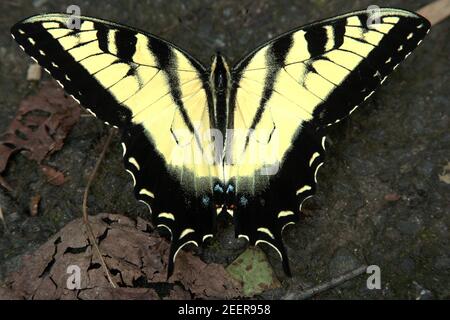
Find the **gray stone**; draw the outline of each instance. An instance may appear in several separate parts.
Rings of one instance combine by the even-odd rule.
[[[335,277],[346,273],[355,269],[361,265],[357,258],[346,248],[339,248],[334,255],[329,265],[329,272],[332,277]]]

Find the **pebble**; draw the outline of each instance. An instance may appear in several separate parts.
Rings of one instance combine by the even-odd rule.
[[[346,248],[339,248],[334,255],[329,265],[329,272],[332,277],[339,276],[355,269],[361,265],[358,261],[356,257],[351,253],[351,251]]]
[[[425,288],[421,285],[414,281],[413,283],[417,289],[418,291],[418,293],[416,297],[416,300],[429,300],[434,298],[434,297],[433,293],[429,290]]]
[[[41,67],[37,64],[31,64],[28,69],[27,74],[27,80],[30,81],[38,81],[41,79],[42,73]]]
[[[231,17],[233,12],[231,8],[227,8],[223,10],[223,16],[227,18]]]
[[[33,0],[33,2],[32,2],[34,7],[37,8],[38,8],[44,5],[48,0]]]
[[[397,228],[401,233],[409,235],[414,235],[418,233],[421,229],[422,228],[422,224],[421,220],[417,217],[411,217],[407,220],[403,220],[398,222],[397,224]]]

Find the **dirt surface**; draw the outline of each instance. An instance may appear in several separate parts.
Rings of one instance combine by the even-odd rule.
[[[378,265],[381,269],[382,290],[368,290],[366,284],[367,274],[357,277],[336,288],[317,295],[315,299],[450,298],[449,213],[449,180],[444,171],[450,160],[449,67],[450,19],[433,28],[421,46],[394,73],[377,93],[349,119],[336,125],[329,133],[328,158],[319,174],[319,190],[317,196],[305,203],[305,219],[284,233],[293,273],[292,279],[284,276],[276,253],[264,247],[283,288],[264,292],[260,297],[272,299],[295,296],[305,288],[319,284],[362,265]],[[184,48],[207,65],[214,51],[219,50],[234,62],[257,45],[273,36],[305,23],[354,10],[366,8],[374,2],[369,0],[351,1],[247,1],[218,0],[214,1],[55,1],[35,0],[31,1],[2,1],[0,5],[3,14],[0,20],[0,131],[6,130],[22,98],[36,92],[36,85],[26,81],[27,68],[31,61],[10,37],[9,28],[16,22],[33,14],[48,12],[65,12],[68,4],[79,4],[83,14],[120,22],[152,32]],[[0,201],[7,229],[0,222],[0,280],[20,266],[20,257],[25,253],[30,253],[68,223],[81,215],[82,196],[87,179],[95,164],[108,129],[103,123],[85,114],[67,137],[64,148],[45,163],[64,172],[68,179],[59,187],[47,183],[37,165],[19,154],[11,161],[5,176],[14,189],[11,193],[0,187]],[[123,169],[119,139],[116,135],[91,190],[88,205],[91,213],[108,212],[148,218],[148,209],[133,198],[131,178]],[[235,239],[233,229],[229,226],[220,231],[215,241],[199,253],[204,261],[229,265],[246,247]],[[392,6],[416,10],[430,1],[398,1],[377,1],[379,6]],[[30,216],[30,199],[38,193],[41,197],[37,217]]]

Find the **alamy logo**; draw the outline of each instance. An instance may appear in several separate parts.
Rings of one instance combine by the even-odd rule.
[[[373,27],[373,25],[380,24],[381,22],[381,10],[379,6],[375,5],[370,5],[366,10],[368,17],[366,23],[366,24],[369,29]]]
[[[69,274],[69,277],[67,278],[66,285],[67,289],[72,290],[81,289],[81,270],[79,266],[75,265],[71,265],[67,267],[67,274]]]
[[[69,7],[68,5],[66,12],[71,15],[70,16],[67,21],[66,24],[69,29],[80,29],[81,27],[81,19],[80,21],[81,10],[79,6],[75,5],[70,5]]]
[[[367,267],[366,272],[367,274],[371,274],[367,279],[366,283],[367,287],[367,289],[371,290],[376,289],[381,289],[381,270],[379,266],[377,265],[371,265]]]
[[[174,148],[170,157],[172,165],[181,166],[188,164],[199,166],[204,166],[221,164],[225,166],[234,166],[254,168],[256,172],[262,175],[273,175],[277,173],[280,165],[278,157],[278,152],[280,147],[279,143],[278,136],[273,134],[273,130],[251,130],[227,129],[226,134],[227,138],[225,139],[220,130],[207,128],[205,129],[198,125],[195,130],[195,136],[189,129],[172,129],[172,134],[179,148]],[[201,148],[194,147],[197,142],[201,145]]]

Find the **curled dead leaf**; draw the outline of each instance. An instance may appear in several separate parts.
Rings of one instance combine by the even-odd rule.
[[[9,183],[0,175],[0,185],[5,188],[5,189],[9,191],[13,191],[13,190]],[[0,148],[1,150],[1,145],[0,144]],[[1,151],[0,152],[1,154]]]
[[[177,258],[177,266],[174,274],[167,282],[167,260],[170,244],[153,231],[150,224],[144,223],[142,219],[134,221],[124,216],[111,214],[100,214],[90,218],[91,226],[96,236],[96,240],[103,255],[114,282],[118,285],[118,289],[111,288],[99,261],[88,240],[82,218],[72,221],[32,254],[24,256],[22,268],[5,279],[7,289],[25,299],[153,299],[231,298],[241,296],[241,285],[229,276],[222,265],[205,263],[198,257],[189,252],[180,252]],[[68,272],[70,266],[77,266],[80,287],[72,290],[67,285],[75,274]]]
[[[4,171],[11,156],[17,152],[22,151],[26,157],[39,163],[49,155],[62,148],[64,140],[74,124],[78,121],[80,113],[80,109],[74,101],[65,95],[63,90],[56,86],[54,82],[45,82],[36,95],[31,96],[23,100],[20,104],[17,113],[6,131],[0,136],[0,173]]]
[[[65,181],[65,177],[63,173],[50,166],[45,165],[41,165],[41,170],[46,177],[47,178],[47,182],[53,185],[58,186],[62,185]]]

